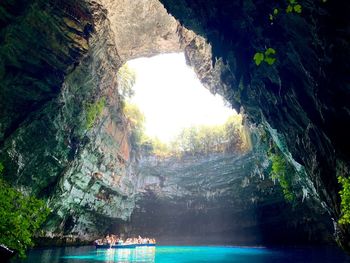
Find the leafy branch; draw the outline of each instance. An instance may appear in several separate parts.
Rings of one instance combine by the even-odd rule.
[[[25,251],[29,248],[33,246],[32,236],[37,232],[46,219],[50,211],[43,200],[39,200],[33,196],[26,196],[11,186],[1,178],[1,175],[4,167],[0,161],[0,245],[3,244],[17,251],[20,257],[25,257]]]
[[[286,13],[290,13],[294,12],[300,14],[302,11],[302,6],[296,1],[298,0],[288,0],[289,3],[286,9]]]
[[[253,61],[254,59],[256,65],[258,66],[263,62],[267,63],[269,65],[273,65],[277,59],[274,57],[276,53],[275,49],[271,48],[267,48],[264,52],[256,52],[253,58]]]
[[[338,222],[343,225],[349,225],[350,223],[350,178],[346,178],[342,176],[338,176],[338,181],[341,185],[342,186],[342,190],[339,191],[339,194],[341,198],[341,216]]]

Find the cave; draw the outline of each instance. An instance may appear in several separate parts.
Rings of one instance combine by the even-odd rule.
[[[0,3],[0,162],[1,186],[11,187],[20,194],[42,199],[51,211],[34,239],[37,246],[90,244],[105,234],[117,233],[125,237],[142,235],[155,237],[161,245],[234,245],[239,246],[336,245],[349,252],[349,187],[350,147],[348,138],[349,106],[349,18],[350,4],[330,1],[233,1],[139,0],[132,2],[125,0],[72,1],[8,0]],[[180,158],[161,158],[143,151],[132,139],[133,131],[124,112],[125,102],[122,94],[119,71],[127,61],[139,58],[182,52],[203,86],[212,93],[221,95],[242,117],[248,149],[240,154],[226,152],[203,155],[199,154]],[[6,245],[6,239],[0,239],[0,243]],[[282,176],[275,172],[282,169]]]

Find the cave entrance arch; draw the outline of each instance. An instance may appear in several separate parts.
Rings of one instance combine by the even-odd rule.
[[[159,238],[165,239],[171,236],[175,237],[172,241],[188,239],[188,242],[200,242],[203,238],[203,234],[208,236],[208,242],[215,243],[232,243],[233,235],[238,243],[254,243],[253,236],[260,236],[256,229],[255,209],[245,210],[243,214],[239,209],[232,209],[234,205],[231,201],[238,198],[246,188],[237,188],[243,183],[247,183],[249,172],[242,171],[242,166],[236,163],[247,161],[248,166],[253,167],[251,155],[247,155],[244,160],[236,155],[219,155],[208,158],[188,157],[186,163],[167,161],[157,166],[147,161],[138,163],[134,174],[138,174],[139,187],[143,186],[141,200],[136,204],[140,208],[131,214],[130,224],[119,222],[110,228],[111,232],[115,231],[124,232],[131,235],[140,234],[151,236],[155,234]],[[214,94],[219,93],[225,96],[225,88],[221,81],[221,67],[224,67],[223,62],[217,61],[214,66],[210,45],[201,37],[183,27],[171,16],[167,12],[159,2],[153,1],[137,1],[134,6],[122,5],[123,1],[117,1],[108,6],[110,25],[114,35],[114,41],[123,64],[130,60],[143,57],[149,57],[166,53],[183,52],[186,58],[187,64],[192,67],[201,83]],[[215,176],[224,173],[231,181],[236,181],[232,184],[223,182],[225,176]],[[170,176],[161,172],[183,174],[183,176]],[[173,199],[166,197],[166,189],[170,190]],[[169,167],[169,162],[173,162],[173,167]],[[250,197],[246,197],[247,202],[251,202]],[[175,214],[182,210],[184,214]],[[155,188],[163,188],[160,192]],[[234,179],[237,173],[241,175]],[[188,194],[178,194],[182,191]],[[229,172],[224,170],[233,169]],[[149,173],[145,173],[146,169]]]
[[[164,237],[178,233],[182,236],[181,242],[188,238],[189,243],[203,241],[203,236],[210,237],[212,243],[249,243],[253,244],[280,239],[280,233],[288,234],[290,242],[303,238],[303,231],[297,232],[287,227],[284,221],[290,214],[281,214],[286,208],[286,204],[271,181],[263,181],[259,176],[251,177],[257,162],[265,162],[262,156],[256,157],[252,151],[251,155],[247,154],[243,158],[235,156],[223,156],[209,160],[190,160],[188,164],[168,171],[187,175],[190,181],[182,180],[187,186],[191,186],[191,179],[197,182],[192,185],[197,196],[191,200],[177,196],[177,201],[170,199],[166,200],[155,195],[157,189],[143,189],[145,197],[131,217],[131,224],[118,224],[118,228],[130,234],[142,233],[150,236],[156,231]],[[131,8],[126,5],[124,9],[121,1],[110,5],[108,10],[119,10],[110,14],[111,28],[115,36],[115,43],[122,62],[141,57],[148,57],[163,53],[176,52],[184,52],[188,64],[193,67],[201,83],[213,93],[218,93],[228,98],[233,94],[227,94],[227,88],[221,80],[221,74],[226,66],[219,60],[214,64],[210,45],[206,43],[205,39],[180,25],[174,18],[170,16],[159,2],[155,1],[138,2]],[[158,176],[160,172],[152,165],[144,163],[137,167],[138,173],[146,167],[149,171],[153,169],[154,174],[142,180],[151,182],[151,188],[162,186],[176,192],[180,182],[172,182],[166,186],[165,180]],[[223,185],[230,190],[215,193],[213,185],[197,183],[205,180],[214,175],[213,183],[219,185]],[[158,221],[159,229],[152,228],[161,216],[168,218],[168,225]],[[227,185],[214,176],[221,173],[229,177]],[[207,173],[208,177],[195,177],[194,172],[198,175],[202,173]],[[170,233],[164,228],[169,228],[170,221],[172,225]],[[281,231],[274,231],[275,226],[281,227]],[[215,170],[219,169],[216,163],[225,164],[220,166],[221,171]],[[155,216],[158,211],[162,211],[162,215]],[[267,216],[264,211],[273,211]],[[195,225],[199,226],[193,230],[189,229]],[[182,211],[180,215],[171,212]],[[184,232],[191,233],[187,238]],[[292,215],[297,218],[297,211]],[[262,200],[259,208],[258,202]],[[120,32],[119,28],[125,29]],[[156,209],[160,207],[165,209]]]

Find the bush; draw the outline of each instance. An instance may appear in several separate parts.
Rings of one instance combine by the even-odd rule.
[[[338,177],[338,182],[341,184],[342,188],[343,189],[339,192],[341,199],[341,216],[338,222],[339,222],[339,224],[347,225],[350,224],[350,178],[346,178],[341,176]]]
[[[32,237],[39,229],[39,228],[46,219],[49,213],[49,211],[44,201],[39,200],[32,196],[26,196],[9,185],[0,176],[0,244],[4,244],[8,247],[17,251],[20,257],[25,257],[25,252],[27,248],[33,246]],[[0,162],[0,174],[3,169],[3,165]]]
[[[270,155],[270,159],[272,163],[271,178],[274,180],[278,180],[279,183],[281,187],[286,201],[290,202],[294,201],[296,197],[292,187],[293,180],[293,176],[295,172],[293,168],[287,161],[284,156],[280,153],[276,154],[272,154]]]

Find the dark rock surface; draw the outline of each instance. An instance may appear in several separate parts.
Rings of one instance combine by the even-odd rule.
[[[238,110],[242,106],[245,112],[253,122],[262,123],[271,131],[271,127],[277,130],[273,137],[281,149],[287,154],[291,153],[294,159],[306,169],[307,175],[321,199],[328,208],[335,221],[340,217],[339,187],[336,176],[349,176],[350,148],[348,137],[350,116],[349,112],[349,62],[350,52],[349,41],[350,35],[348,14],[350,10],[350,4],[345,1],[301,1],[302,9],[301,14],[285,12],[287,4],[283,2],[267,1],[185,1],[162,0],[169,12],[177,18],[187,27],[206,37],[212,46],[214,56],[223,59],[227,66],[221,73],[221,79],[227,88],[221,91]],[[277,51],[277,61],[271,66],[263,64],[257,68],[252,59],[255,53],[263,51],[270,47]],[[349,247],[348,229],[340,229],[342,233],[338,238],[343,245]],[[280,12],[273,21],[268,19],[274,8],[278,8]]]

